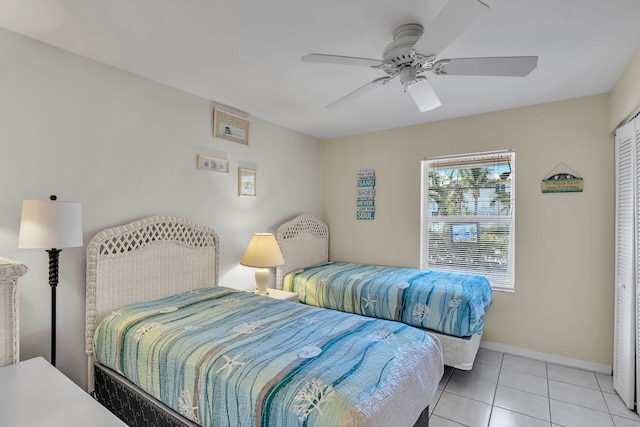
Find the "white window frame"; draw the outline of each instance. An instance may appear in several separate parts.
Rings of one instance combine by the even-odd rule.
[[[483,275],[488,279],[493,289],[501,291],[514,291],[515,287],[515,164],[515,151],[511,150],[498,151],[429,158],[422,160],[421,203],[420,268],[425,269],[451,271]],[[510,208],[507,214],[465,215],[439,216],[430,211],[429,189],[430,183],[429,172],[435,170],[446,170],[443,168],[460,169],[468,168],[475,163],[479,165],[488,164],[493,159],[498,162],[508,161],[510,173],[508,179],[510,183]],[[450,267],[436,262],[431,262],[429,251],[429,228],[437,224],[440,228],[443,223],[449,228],[454,224],[465,224],[474,223],[483,224],[492,223],[507,224],[509,232],[509,248],[506,257],[506,268],[500,267],[500,273],[488,263],[489,267],[483,266],[462,265],[458,262]],[[453,243],[450,252],[455,253]]]

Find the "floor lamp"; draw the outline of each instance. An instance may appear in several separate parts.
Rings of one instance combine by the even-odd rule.
[[[49,200],[23,200],[19,239],[19,248],[30,248],[45,249],[49,256],[49,283],[51,290],[51,365],[56,366],[56,289],[58,282],[58,265],[61,248],[78,247],[83,246],[82,231],[82,220],[81,203],[57,201],[56,196],[51,196]]]

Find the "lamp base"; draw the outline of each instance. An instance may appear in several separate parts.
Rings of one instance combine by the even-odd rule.
[[[268,285],[270,281],[270,269],[266,268],[257,268],[255,272],[255,277],[257,288],[256,293],[260,295],[268,295]]]

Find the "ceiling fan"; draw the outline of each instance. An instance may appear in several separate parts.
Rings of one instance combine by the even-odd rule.
[[[400,26],[393,32],[393,41],[383,49],[382,60],[345,56],[312,53],[302,57],[303,62],[327,63],[347,65],[366,66],[384,71],[387,75],[376,79],[353,91],[327,106],[329,108],[340,106],[398,77],[405,90],[409,93],[421,112],[429,111],[440,106],[441,102],[428,80],[422,73],[429,71],[437,75],[482,76],[527,76],[537,65],[538,56],[522,56],[437,59],[437,55],[470,26],[473,22],[488,6],[480,0],[449,0],[432,24],[425,30],[422,25],[414,23]]]

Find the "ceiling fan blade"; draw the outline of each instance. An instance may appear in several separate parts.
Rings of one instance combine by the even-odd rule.
[[[442,75],[492,76],[526,76],[537,67],[538,56],[521,56],[519,57],[496,57],[474,58],[466,58],[446,59],[438,61],[434,64],[432,70],[435,74]]]
[[[345,104],[369,92],[379,86],[387,83],[394,77],[382,77],[368,83],[353,91],[334,102],[328,105],[327,108],[334,108]]]
[[[382,61],[374,59],[354,57],[313,53],[303,56],[301,59],[302,62],[329,63],[333,64],[348,65],[362,66],[377,67],[381,65]]]
[[[487,7],[477,0],[449,0],[434,21],[428,25],[424,25],[425,29],[423,34],[413,47],[416,52],[425,55],[437,55],[462,34],[487,8]]]
[[[408,86],[407,90],[411,96],[420,111],[423,112],[429,111],[441,106],[441,102],[434,90],[429,81],[425,78]]]

